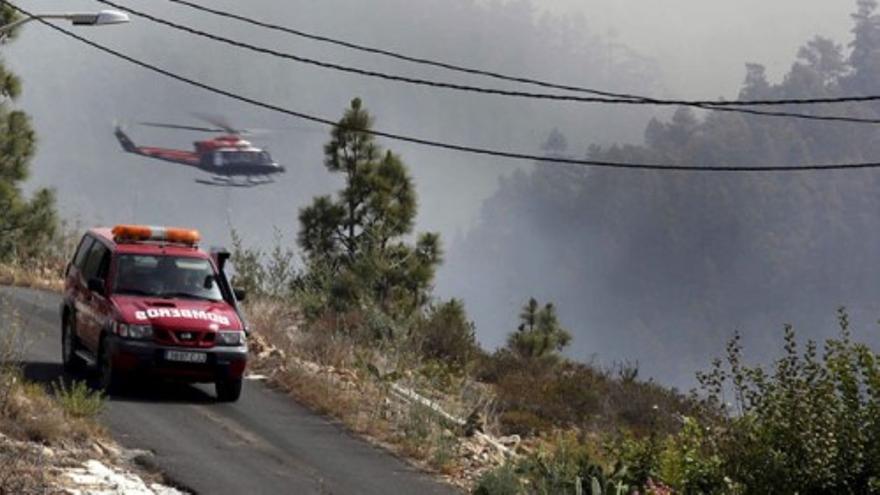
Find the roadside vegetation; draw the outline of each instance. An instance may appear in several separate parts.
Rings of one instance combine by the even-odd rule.
[[[321,197],[300,213],[299,251],[284,247],[279,238],[269,252],[245,246],[237,236],[233,256],[237,285],[247,284],[257,370],[303,401],[479,494],[629,494],[874,493],[880,490],[877,414],[880,410],[880,373],[873,351],[851,340],[845,310],[839,311],[840,338],[799,347],[793,328],[785,328],[783,355],[768,369],[747,366],[737,337],[729,343],[726,357],[698,376],[700,388],[689,395],[640,379],[637,363],[623,363],[607,368],[571,361],[562,354],[572,339],[551,302],[524,301],[517,328],[511,329],[506,345],[490,353],[479,346],[461,300],[437,300],[430,293],[433,274],[443,257],[438,236],[412,233],[416,198],[401,157],[380,150],[365,131],[373,122],[360,101],[354,100],[326,148],[328,170],[345,175],[345,185],[336,197]]]
[[[36,137],[26,113],[16,108],[15,103],[21,92],[21,81],[0,62],[0,213],[0,283],[7,285],[23,285],[47,287],[56,287],[68,253],[56,209],[54,191],[47,189],[38,189],[28,198],[22,193],[21,184],[28,178],[30,163],[36,151]],[[5,25],[17,18],[15,10],[6,5],[0,5],[0,25]],[[0,37],[0,48],[16,37],[14,31],[9,38]]]
[[[247,308],[257,360],[256,371],[310,405],[471,489],[478,475],[499,465],[503,470],[556,443],[557,435],[565,435],[567,444],[589,442],[591,451],[604,452],[597,445],[628,442],[673,434],[681,429],[681,416],[701,414],[696,400],[638,377],[638,365],[623,364],[606,369],[566,359],[562,353],[572,340],[551,302],[524,301],[518,327],[511,330],[506,346],[490,353],[479,346],[462,300],[439,300],[430,293],[435,272],[442,261],[442,242],[436,233],[413,233],[418,198],[402,157],[380,147],[368,132],[374,121],[360,100],[354,99],[324,149],[327,170],[343,177],[343,188],[334,196],[321,196],[299,212],[298,250],[283,246],[280,233],[268,251],[248,246],[233,232],[234,284],[248,290]],[[531,470],[540,473],[540,462]]]
[[[106,432],[95,420],[103,404],[103,398],[83,382],[65,383],[60,381],[49,387],[44,384],[32,382],[26,378],[24,356],[29,342],[20,317],[14,308],[3,306],[2,311],[4,317],[0,325],[0,493],[46,493],[58,487],[56,479],[60,469],[77,465],[77,457],[105,459],[108,453],[103,451],[101,445],[113,445]]]
[[[821,350],[815,342],[799,343],[792,328],[785,328],[783,355],[768,368],[745,366],[738,337],[729,343],[725,360],[717,360],[711,370],[699,374],[701,414],[681,417],[680,426],[669,433],[654,430],[645,435],[626,435],[605,444],[570,434],[560,434],[533,454],[484,475],[478,482],[476,493],[657,493],[741,494],[764,493],[802,494],[811,493],[878,493],[880,489],[880,459],[878,452],[880,380],[876,354],[864,345],[852,342],[846,311],[839,310],[839,338],[826,340]]]

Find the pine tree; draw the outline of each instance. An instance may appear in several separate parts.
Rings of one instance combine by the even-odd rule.
[[[20,81],[15,75],[8,71],[0,60],[0,213],[0,261],[19,260],[32,260],[47,248],[50,239],[54,236],[57,225],[54,194],[50,189],[39,189],[29,201],[23,195],[19,184],[28,177],[30,161],[36,151],[36,137],[26,113],[9,108],[21,91]],[[8,5],[0,5],[0,26],[16,20],[16,12]],[[10,41],[11,37],[0,39],[0,46]]]
[[[412,233],[417,209],[417,198],[413,182],[401,158],[390,151],[383,151],[368,132],[374,121],[359,99],[354,99],[325,146],[325,165],[329,171],[344,174],[345,184],[336,199],[326,196],[315,198],[312,205],[301,210],[299,240],[310,266],[310,274],[323,285],[330,295],[331,305],[338,310],[349,309],[359,304],[375,304],[391,316],[403,316],[422,307],[428,301],[427,293],[442,255],[438,234],[421,234],[413,246],[401,239]]]
[[[523,307],[519,317],[521,322],[516,332],[509,335],[508,342],[508,347],[521,357],[526,358],[541,358],[555,355],[566,347],[571,341],[571,335],[559,322],[555,307],[552,303],[547,303],[542,309],[536,299],[531,298]]]
[[[849,61],[854,71],[850,81],[853,90],[872,95],[875,88],[874,81],[880,79],[880,16],[875,13],[878,4],[876,0],[857,0],[858,9],[856,13],[852,15],[855,25],[853,29],[854,38],[850,45],[852,50]]]

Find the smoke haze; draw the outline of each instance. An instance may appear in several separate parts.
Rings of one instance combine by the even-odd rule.
[[[206,93],[121,62],[32,22],[3,55],[24,82],[24,93],[18,104],[32,116],[40,143],[28,187],[56,187],[63,216],[86,225],[136,222],[200,227],[210,243],[228,244],[230,228],[239,230],[248,243],[268,245],[277,226],[292,243],[298,209],[341,185],[322,166],[322,147],[328,136],[326,129]],[[318,33],[429,58],[509,73],[624,92],[692,98],[736,97],[745,76],[745,62],[765,63],[771,80],[779,80],[790,67],[799,46],[816,34],[844,43],[850,39],[852,3],[793,0],[722,2],[675,0],[660,2],[551,0],[510,2],[459,0],[422,0],[243,2],[211,1],[211,6]],[[421,202],[417,230],[440,231],[449,255],[437,281],[439,295],[464,297],[481,341],[496,346],[512,328],[519,307],[530,295],[557,301],[564,321],[575,333],[574,357],[639,360],[649,374],[677,384],[688,384],[695,366],[708,362],[707,349],[721,350],[732,329],[749,318],[708,327],[700,316],[689,317],[686,308],[669,308],[668,318],[653,310],[640,331],[618,334],[600,329],[621,323],[608,317],[592,319],[584,300],[617,300],[622,314],[634,310],[627,303],[630,294],[608,279],[572,280],[588,272],[559,263],[563,258],[589,264],[590,253],[580,253],[576,217],[527,217],[529,197],[516,198],[517,210],[499,209],[505,195],[530,192],[509,184],[526,181],[533,165],[422,148],[414,145],[381,141],[402,156],[414,175]],[[671,110],[541,102],[409,86],[323,70],[241,50],[180,33],[135,17],[130,25],[76,30],[85,36],[172,71],[261,100],[336,120],[353,97],[360,96],[382,130],[455,143],[535,153],[553,128],[568,138],[568,154],[581,157],[592,144],[642,143],[646,123],[653,117],[670,118]],[[205,135],[137,127],[138,120],[193,124],[191,112],[220,113],[240,127],[275,128],[281,132],[254,140],[289,170],[276,184],[254,189],[214,189],[194,183],[200,172],[123,153],[112,135],[113,121],[124,122],[135,143],[188,149]],[[508,87],[499,83],[355,53],[220,19],[160,0],[124,3],[162,17],[258,45],[375,70],[482,85]],[[480,258],[481,240],[496,241],[486,223],[515,225],[519,245],[498,255],[496,267]],[[655,355],[653,342],[678,337],[657,332],[690,325],[683,345],[662,348],[668,355]],[[29,11],[60,11],[59,2],[19,1]],[[63,10],[97,10],[105,6],[89,1],[63,2]],[[800,305],[819,306],[830,318],[833,306],[847,301],[800,301]],[[770,321],[779,324],[786,311],[774,311]],[[562,182],[587,180],[560,172]],[[632,242],[652,242],[651,237],[633,234]],[[557,256],[564,250],[574,250],[572,257]],[[637,346],[620,339],[641,338]],[[711,230],[688,235],[712,236]],[[550,171],[547,181],[561,179]]]

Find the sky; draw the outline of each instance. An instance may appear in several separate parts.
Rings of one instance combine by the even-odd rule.
[[[272,238],[275,226],[291,238],[297,211],[316,194],[332,192],[339,182],[323,170],[321,152],[327,129],[300,130],[303,122],[196,90],[103,55],[36,24],[28,25],[3,56],[25,83],[20,105],[30,113],[41,141],[29,185],[58,187],[62,209],[86,224],[124,220],[199,222],[219,242],[227,242],[230,223],[258,242]],[[134,18],[130,25],[77,29],[77,33],[173,71],[261,100],[336,120],[352,97],[361,96],[382,130],[460,144],[535,153],[553,127],[603,143],[639,139],[644,121],[654,109],[622,108],[610,116],[604,108],[477,95],[415,87],[314,68],[221,45]],[[541,12],[524,4],[507,4],[481,8],[471,0],[422,0],[418,5],[405,0],[380,0],[369,4],[352,0],[300,0],[282,3],[256,0],[243,9],[241,2],[219,0],[209,5],[313,32],[424,57],[529,76],[649,93],[663,90],[651,62],[631,53],[606,61],[605,42],[580,20],[561,17],[534,22]],[[223,114],[236,126],[282,130],[259,140],[289,172],[280,185],[262,188],[259,201],[251,192],[197,190],[189,187],[196,174],[121,153],[112,135],[113,121],[128,124],[131,136],[138,144],[190,148],[198,136],[138,127],[138,120],[192,124],[192,112]],[[499,176],[531,163],[494,160],[387,141],[382,144],[403,155],[413,171],[420,197],[419,229],[441,232],[447,240],[471,226],[483,200],[495,190]],[[160,0],[137,2],[117,0],[156,15],[264,46],[363,68],[469,84],[506,87],[499,83],[344,50],[220,19]],[[127,204],[107,210],[97,203],[105,179],[124,185],[108,194]],[[33,12],[58,10],[58,1],[22,0],[18,3]],[[86,11],[103,8],[90,0],[70,0],[65,8]],[[202,210],[168,206],[194,196]],[[277,215],[263,215],[267,207]]]
[[[670,95],[704,97],[729,96],[735,94],[743,77],[743,66],[747,61],[765,64],[771,77],[779,77],[790,66],[799,46],[812,36],[820,35],[837,40],[848,40],[851,27],[850,15],[855,9],[855,2],[844,0],[541,0],[537,3],[544,12],[582,17],[599,32],[628,45],[645,56],[655,59],[663,69],[664,85]]]
[[[230,10],[306,30],[422,56],[561,82],[664,97],[693,98],[735,97],[748,61],[766,64],[770,78],[779,77],[790,66],[799,46],[816,33],[846,41],[855,1],[758,0],[670,0],[462,0],[455,2],[385,0],[369,5],[351,0],[299,0],[280,5],[268,0],[254,0],[244,10],[239,2],[214,2],[213,7],[229,4]],[[352,95],[366,96],[366,104],[380,103],[375,112],[384,129],[467,144],[534,152],[554,126],[574,140],[603,144],[640,141],[646,118],[667,115],[663,109],[616,107],[613,115],[604,108],[475,97],[424,90],[314,70],[196,40],[136,18],[130,26],[82,29],[80,33],[178,71],[250,94],[293,103],[289,106],[334,118]],[[6,56],[26,82],[22,104],[30,109],[43,141],[38,158],[53,161],[66,148],[86,141],[97,148],[115,146],[96,132],[76,138],[53,117],[63,106],[58,95],[63,95],[71,109],[86,100],[89,126],[141,119],[187,121],[189,112],[233,113],[232,120],[243,126],[293,128],[302,124],[215,98],[161,80],[65,40],[41,26],[28,26]],[[395,148],[427,166],[415,170],[425,211],[418,220],[425,229],[438,230],[450,237],[472,226],[481,202],[495,190],[498,176],[529,163],[508,163],[434,152],[408,145]],[[461,77],[262,32],[234,23],[225,23],[160,0],[132,3],[143,10],[274,47],[292,47],[300,54],[399,73],[461,81]],[[284,164],[310,159],[321,147],[310,143],[311,154],[289,152],[270,139],[263,144],[286,154],[279,157]],[[52,185],[64,171],[35,166],[33,185]],[[20,0],[21,5],[34,11],[58,11],[60,3],[52,0]],[[141,100],[134,88],[142,80],[166,105]],[[191,136],[146,133],[138,128],[136,135],[189,143]],[[68,9],[95,10],[103,6],[87,0],[65,2]],[[523,30],[529,11],[537,27],[508,40],[509,31]],[[89,206],[80,201],[70,209],[89,221]],[[447,188],[456,187],[459,197],[454,205],[447,204]],[[490,85],[496,82],[464,78],[465,82]],[[252,70],[268,77],[242,78]],[[314,190],[310,176],[302,192]],[[108,86],[98,99],[94,87]],[[92,99],[105,100],[98,109]],[[264,225],[261,236],[272,230]]]
[[[666,97],[695,98],[736,97],[747,61],[765,64],[771,79],[781,77],[793,60],[799,46],[817,33],[845,43],[849,36],[854,0],[459,0],[452,2],[383,0],[368,4],[355,0],[298,0],[281,3],[265,0],[243,3],[218,0],[210,4],[301,29],[416,55],[566,83]],[[667,114],[661,109],[614,109],[557,104],[543,104],[427,91],[313,70],[203,42],[135,18],[130,26],[79,30],[82,34],[184,73],[247,93],[291,103],[293,107],[334,118],[352,95],[366,96],[366,104],[379,103],[374,112],[385,129],[468,144],[535,152],[551,129],[557,127],[575,142],[639,142],[647,117]],[[22,105],[30,110],[43,143],[37,160],[55,161],[67,147],[90,144],[96,152],[114,144],[96,132],[74,137],[65,123],[54,115],[88,100],[86,114],[76,113],[88,126],[140,119],[186,120],[190,111],[232,112],[244,127],[293,127],[301,124],[191,91],[93,53],[37,25],[29,25],[4,55],[26,82]],[[422,227],[453,235],[472,226],[482,200],[494,192],[498,176],[529,164],[500,162],[433,152],[402,144],[397,149],[427,166],[415,171],[425,212],[419,220]],[[358,66],[461,81],[461,77],[257,31],[239,24],[222,22],[161,0],[131,3],[152,13],[280,48],[292,47],[299,53]],[[35,12],[68,9],[96,10],[104,7],[90,0],[20,0],[21,5]],[[321,144],[300,145],[295,154],[270,140],[264,144],[287,154],[279,158],[287,164],[313,159]],[[65,172],[47,165],[35,168],[31,186],[53,185]],[[141,81],[156,95],[147,102],[134,90]],[[88,204],[64,204],[89,221]],[[191,137],[140,133],[152,137],[189,142]],[[447,204],[447,188],[458,188],[456,205]],[[528,17],[536,20],[536,28],[523,26]],[[486,80],[464,78],[464,82],[486,84]],[[260,75],[249,80],[244,76],[255,70]],[[107,86],[98,97],[94,88]],[[313,186],[311,174],[304,182]]]

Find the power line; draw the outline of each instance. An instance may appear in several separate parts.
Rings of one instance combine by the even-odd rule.
[[[448,143],[377,130],[357,130],[369,135],[436,148],[489,156],[548,163],[577,165],[607,168],[673,171],[718,172],[777,172],[847,170],[880,168],[880,162],[819,164],[786,166],[704,166],[598,161],[535,155]],[[338,123],[329,119],[289,109],[241,95],[200,82],[155,66],[83,37],[43,19],[36,19],[54,30],[103,52],[143,68],[194,87],[241,102],[301,119],[337,128],[342,127]],[[33,16],[29,12],[8,2],[5,3],[24,15]]]
[[[130,7],[118,4],[109,0],[95,0],[101,3],[171,28],[240,48],[319,67],[371,77],[400,82],[426,86],[498,95],[564,101],[572,101],[588,103],[625,103],[629,104],[642,103],[628,99],[614,99],[568,95],[514,91],[478,86],[436,81],[405,76],[358,68],[310,58],[255,45],[199,30],[192,27],[157,17]]]
[[[690,106],[708,110],[734,112],[765,116],[867,124],[880,124],[880,119],[873,119],[839,116],[825,116],[777,111],[770,111],[739,108],[740,105],[765,105],[778,104],[786,100],[751,102],[743,102],[668,100],[653,99],[642,97],[635,99],[630,94],[623,98],[605,98],[517,91],[423,79],[363,69],[305,57],[247,43],[200,30],[146,13],[108,0],[96,0],[96,1],[171,28],[247,50],[333,70],[410,84],[463,91],[514,97],[585,103],[673,106]],[[796,100],[801,103],[829,103],[825,101]],[[880,100],[880,96],[875,97],[857,97],[876,99]],[[852,100],[841,99],[837,102],[848,102]],[[782,104],[793,104],[792,100]]]
[[[566,85],[518,76],[511,76],[496,72],[466,67],[445,62],[412,56],[389,50],[363,45],[266,22],[233,13],[215,9],[184,0],[168,0],[169,2],[183,5],[196,10],[239,21],[260,27],[281,32],[316,41],[323,42],[367,53],[381,55],[413,63],[431,66],[474,75],[479,75],[512,82],[527,84],[554,89],[585,93],[617,98],[628,98],[636,100],[646,100],[641,96],[620,94],[576,86]]]
[[[316,41],[327,43],[363,52],[381,55],[413,63],[441,68],[457,72],[483,76],[506,81],[554,89],[591,94],[612,98],[633,100],[639,102],[658,104],[673,104],[686,106],[690,104],[705,107],[732,105],[767,105],[801,103],[819,103],[813,100],[763,100],[722,102],[703,100],[668,100],[648,97],[643,95],[613,92],[588,87],[565,84],[521,76],[515,76],[493,71],[464,66],[405,54],[400,52],[364,45],[267,22],[225,11],[215,9],[186,0],[166,0],[172,3],[186,6],[193,9],[226,18]],[[869,97],[872,101],[880,97]]]

